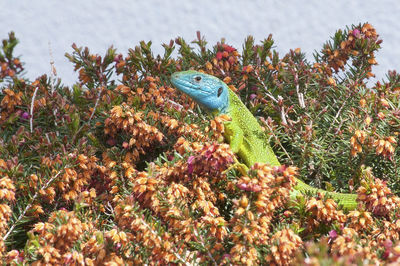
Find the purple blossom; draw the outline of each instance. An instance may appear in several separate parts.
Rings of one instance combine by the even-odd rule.
[[[357,38],[361,37],[360,36],[360,31],[358,29],[354,29],[352,33],[353,36]]]
[[[193,164],[195,158],[194,156],[190,156],[187,161],[188,165],[188,169],[187,167],[188,171],[187,169],[189,175],[193,173],[194,166],[194,162]]]
[[[336,239],[338,235],[336,231],[337,230],[332,230],[328,232],[330,233],[329,234],[330,240],[332,240]]]
[[[210,146],[206,151],[204,154],[204,156],[206,159],[210,159],[215,151],[216,149],[214,145],[212,146]]]
[[[31,117],[30,116],[28,112],[23,112],[20,116],[22,119],[27,120]]]
[[[231,255],[229,253],[225,253],[222,258],[223,259],[231,259]]]
[[[241,183],[237,184],[237,186],[240,190],[249,191],[250,190],[247,184],[245,183]]]
[[[114,246],[114,250],[117,251],[121,249],[122,244],[121,243],[118,243]]]
[[[393,245],[393,243],[390,239],[386,239],[383,244],[386,249],[390,249]]]

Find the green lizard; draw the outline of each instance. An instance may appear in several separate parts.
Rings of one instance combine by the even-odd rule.
[[[231,121],[225,122],[225,131],[224,136],[226,140],[230,145],[232,151],[240,157],[249,168],[256,162],[263,163],[267,163],[273,166],[279,166],[280,164],[269,143],[262,129],[257,120],[242,102],[238,96],[222,81],[214,76],[195,71],[189,70],[172,74],[171,81],[174,86],[181,91],[189,96],[200,105],[205,108],[208,112],[216,115],[225,114],[231,118]],[[330,192],[312,187],[297,179],[296,184],[291,197],[295,198],[297,194],[304,192],[310,192],[313,194],[320,192],[327,193],[345,209],[349,210],[357,208],[356,194],[350,194]]]

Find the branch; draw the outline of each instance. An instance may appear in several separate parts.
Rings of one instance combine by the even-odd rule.
[[[327,133],[330,132],[335,123],[336,121],[337,123],[337,119],[342,111],[347,102],[348,99],[352,96],[354,95],[352,94],[350,94],[343,102],[341,106],[336,114],[334,118],[334,120],[331,124],[327,131],[326,131]],[[326,136],[329,134],[326,134],[325,137],[326,139]]]
[[[35,89],[34,93],[31,100],[30,113],[30,131],[32,134],[33,130],[33,114],[34,102],[36,97],[37,91],[39,87],[37,86]]]
[[[195,229],[194,232],[195,236],[199,238],[201,241],[201,243],[204,249],[207,250],[207,256],[212,260],[214,265],[218,265],[216,261],[213,257],[209,250],[205,247],[204,241],[202,236],[198,233],[197,229]]]
[[[278,144],[284,152],[290,161],[293,166],[294,164],[294,163],[292,159],[288,153],[279,140],[279,139],[275,134],[273,131],[273,130],[267,122],[263,117],[260,117],[261,122],[268,127],[268,128],[272,134]]]
[[[40,189],[36,191],[34,195],[31,199],[29,203],[24,210],[13,224],[5,235],[3,239],[3,241],[6,241],[9,236],[14,229],[18,223],[25,215],[27,211],[31,208],[34,201],[35,201],[39,194],[39,191],[46,189],[54,179],[56,179],[61,173],[63,169],[61,170],[59,170],[56,175],[50,178]]]
[[[80,133],[84,126],[90,123],[94,115],[98,105],[102,90],[103,86],[101,86],[98,91],[96,99],[95,105],[88,121],[77,130],[74,135],[72,139],[72,143],[74,143],[77,136]]]
[[[88,124],[91,121],[97,108],[99,100],[101,95],[102,89],[103,88],[102,85],[99,89],[96,100],[94,108],[92,113],[89,119]]]
[[[295,71],[295,76],[296,90],[299,102],[300,107],[304,109],[305,107],[304,97],[303,93],[300,92],[299,89],[298,75],[296,67],[295,69],[294,67]]]
[[[50,74],[51,78],[51,93],[53,94],[55,90],[54,85],[57,76],[57,72],[55,67],[54,62],[51,46],[50,40],[48,43],[49,48],[50,62],[51,70]]]
[[[280,103],[279,102],[272,94],[270,94],[268,89],[263,80],[260,78],[259,73],[258,74],[256,70],[255,72],[257,79],[262,85],[266,93],[266,95],[276,103]]]
[[[180,104],[170,99],[168,99],[168,102],[175,106],[179,107],[179,111],[178,109],[179,112],[182,108],[183,109],[185,108]],[[187,109],[186,111],[193,115],[198,116],[197,114],[190,109]]]
[[[270,94],[268,89],[264,82],[260,77],[258,72],[256,70],[255,72],[257,79],[262,85],[266,93],[266,95],[278,105],[280,116],[283,124],[284,123],[286,125],[288,124],[287,121],[285,112],[284,107],[279,103],[281,103],[283,99],[279,94],[277,99],[271,94]]]

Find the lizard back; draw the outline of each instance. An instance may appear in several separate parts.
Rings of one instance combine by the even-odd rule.
[[[265,134],[257,120],[233,91],[229,89],[229,100],[230,104],[227,114],[232,118],[232,122],[238,126],[243,132],[244,137],[243,142],[239,150],[239,156],[245,160],[246,165],[251,166],[257,162],[264,163],[268,163],[272,165],[280,165],[280,164],[272,150],[269,144],[269,142]]]

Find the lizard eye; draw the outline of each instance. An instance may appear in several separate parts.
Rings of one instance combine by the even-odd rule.
[[[218,95],[217,93],[218,98],[222,93],[223,89],[221,86],[218,90]]]
[[[201,76],[196,76],[194,79],[198,82],[200,82],[202,78]]]

